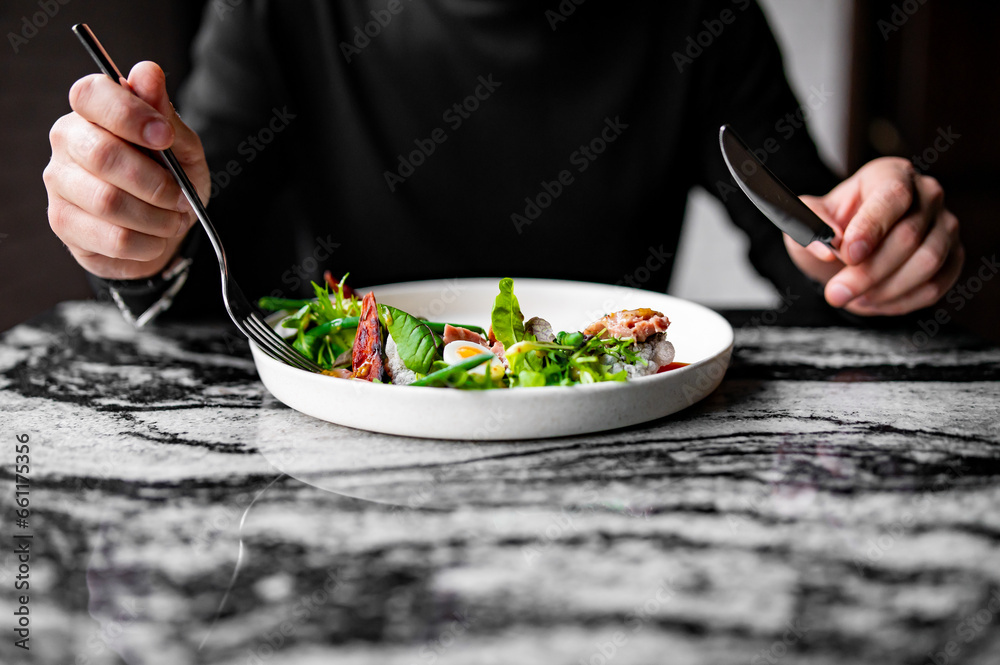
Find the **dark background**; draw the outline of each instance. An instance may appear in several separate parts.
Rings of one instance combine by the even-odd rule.
[[[932,147],[939,131],[950,129],[961,136],[926,171],[942,180],[948,193],[948,205],[961,219],[968,252],[963,284],[1000,248],[1000,226],[995,219],[1000,203],[998,155],[1000,151],[1000,88],[998,84],[1000,5],[973,2],[856,0],[851,63],[852,90],[850,106],[849,171],[878,156],[891,154],[912,157]],[[202,0],[166,3],[147,0],[67,0],[5,0],[0,6],[0,77],[0,127],[3,156],[0,177],[0,332],[62,300],[91,297],[82,271],[48,227],[42,172],[49,158],[48,131],[54,121],[68,110],[67,92],[74,81],[95,69],[69,29],[75,22],[89,22],[122,68],[144,59],[154,59],[163,66],[172,95],[189,68],[188,48],[206,3]],[[984,288],[960,309],[941,303],[957,321],[995,339],[1000,336],[1000,277],[986,282]],[[41,25],[44,8],[55,14],[36,30],[30,19]],[[27,42],[12,46],[10,34],[27,37]],[[903,6],[920,8],[909,15]]]
[[[898,155],[910,158],[932,148],[941,131],[961,135],[944,153],[928,155],[936,159],[926,172],[940,180],[945,186],[948,207],[958,215],[967,252],[965,270],[958,283],[975,289],[978,269],[1000,251],[1000,160],[1000,75],[999,4],[962,1],[926,0],[923,6],[918,2],[855,0],[848,167],[852,171],[871,159],[884,155]],[[995,276],[959,310],[947,301],[939,305],[960,322],[993,340],[1000,340],[1000,275]],[[921,7],[909,15],[903,5]]]
[[[134,62],[156,60],[166,72],[168,88],[173,96],[189,68],[189,44],[201,19],[204,1],[156,2],[149,0],[70,0],[64,5],[52,0],[3,0],[0,4],[0,139],[3,157],[0,161],[0,332],[61,301],[93,297],[82,270],[50,229],[46,215],[47,197],[41,176],[51,153],[47,133],[56,119],[70,111],[67,94],[74,81],[98,70],[69,28],[80,21],[90,24],[125,74]],[[25,43],[18,43],[16,54],[9,35],[32,34],[23,21],[45,11],[56,14]]]

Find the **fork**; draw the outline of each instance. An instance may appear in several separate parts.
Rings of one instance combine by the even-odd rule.
[[[217,256],[222,279],[222,294],[227,311],[237,328],[264,353],[275,360],[306,371],[322,373],[323,368],[291,347],[276,331],[261,318],[256,309],[246,298],[230,273],[225,252],[220,239],[196,191],[170,148],[158,152],[161,161],[180,186],[206,233]],[[87,24],[76,24],[71,28],[103,73],[120,85],[126,80]]]

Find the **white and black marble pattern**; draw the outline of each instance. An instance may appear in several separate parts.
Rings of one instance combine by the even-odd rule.
[[[436,442],[357,432],[311,419],[277,404],[259,383],[244,343],[220,326],[165,327],[135,332],[105,305],[73,302],[6,334],[0,343],[0,417],[7,442],[1,503],[7,521],[12,507],[14,434],[31,436],[32,651],[15,651],[5,636],[0,655],[4,663],[616,663],[972,663],[1000,661],[1000,349],[971,337],[944,332],[917,347],[910,331],[738,326],[735,361],[720,389],[692,409],[640,427],[586,436],[530,442]],[[11,555],[0,554],[0,597],[12,604]]]

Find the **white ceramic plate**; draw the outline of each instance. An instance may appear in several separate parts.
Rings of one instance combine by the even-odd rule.
[[[485,391],[466,391],[388,385],[338,379],[297,369],[271,359],[251,343],[251,349],[261,381],[280,402],[307,415],[349,427],[397,435],[452,440],[509,440],[546,438],[616,429],[660,418],[687,408],[711,393],[721,383],[732,353],[734,332],[722,316],[698,304],[662,294],[623,287],[576,282],[514,278],[514,289],[525,317],[539,316],[551,322],[555,330],[577,331],[609,312],[646,306],[665,313],[671,322],[667,336],[676,348],[675,362],[691,363],[687,367],[629,381],[567,387],[554,387]],[[415,282],[372,287],[377,300],[430,320],[479,325],[487,329],[499,278]]]

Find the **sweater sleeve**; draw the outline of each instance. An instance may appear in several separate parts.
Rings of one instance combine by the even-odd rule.
[[[270,3],[263,0],[249,0],[239,3],[207,3],[199,32],[193,46],[193,69],[178,95],[178,109],[183,119],[201,138],[212,177],[212,190],[207,209],[225,248],[230,267],[239,282],[244,283],[261,262],[278,265],[293,265],[295,256],[282,254],[283,243],[268,244],[260,240],[278,234],[296,235],[297,230],[279,222],[287,217],[296,197],[288,192],[295,179],[294,168],[298,137],[289,97],[280,73],[269,16]],[[177,297],[170,315],[185,318],[226,318],[221,297],[218,263],[210,243],[203,240],[194,259],[188,284]],[[200,226],[194,232],[202,234]]]
[[[788,256],[779,230],[757,210],[739,189],[728,171],[719,148],[718,133],[722,125],[730,123],[782,181],[798,194],[823,195],[841,180],[822,161],[805,125],[812,110],[829,101],[829,93],[821,87],[813,89],[805,103],[799,101],[788,85],[778,45],[759,6],[750,0],[717,0],[706,4],[706,20],[722,31],[708,47],[691,48],[692,62],[681,60],[699,80],[696,109],[691,121],[700,124],[698,134],[698,183],[724,204],[733,222],[748,235],[750,242],[749,259],[757,271],[773,283],[786,300],[816,308],[826,307],[819,285],[801,273]]]

